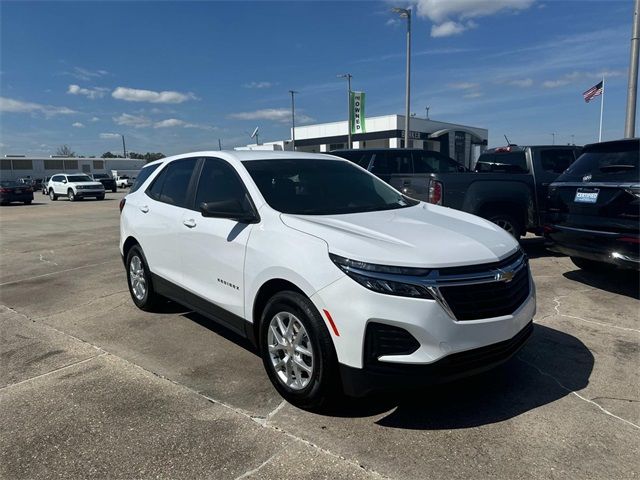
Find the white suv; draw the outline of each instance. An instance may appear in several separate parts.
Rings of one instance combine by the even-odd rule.
[[[61,173],[52,176],[49,180],[47,187],[50,199],[56,201],[60,196],[64,196],[68,197],[69,201],[73,201],[88,197],[94,197],[98,200],[103,200],[105,197],[105,190],[103,184],[94,180],[84,173],[66,174]]]
[[[319,407],[340,391],[356,396],[391,387],[408,387],[452,379],[482,371],[505,361],[519,349],[531,333],[535,308],[535,290],[526,257],[513,237],[489,221],[458,211],[409,199],[359,166],[334,156],[293,152],[215,152],[180,155],[156,161],[142,169],[132,190],[121,202],[121,249],[133,302],[141,309],[152,310],[164,296],[212,318],[253,341],[261,353],[267,373],[279,393],[290,402],[305,408]]]

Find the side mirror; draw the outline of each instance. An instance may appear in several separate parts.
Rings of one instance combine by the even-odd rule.
[[[214,202],[202,203],[200,206],[200,210],[203,217],[226,218],[231,220],[235,220],[241,223],[257,223],[259,218],[253,208],[245,209],[237,199]]]
[[[64,179],[63,178],[62,183],[66,184],[68,182],[66,181],[68,180]]]

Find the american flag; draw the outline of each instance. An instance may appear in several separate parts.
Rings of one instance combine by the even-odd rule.
[[[603,92],[603,81],[600,82],[583,93],[583,96],[586,103],[590,102],[593,98],[602,94]]]

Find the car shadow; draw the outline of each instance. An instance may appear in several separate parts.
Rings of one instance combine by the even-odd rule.
[[[520,244],[523,249],[529,258],[532,259],[546,257],[562,257],[565,255],[551,251],[546,248],[546,240],[541,237],[529,237],[520,239]]]
[[[38,206],[42,205],[46,205],[45,203],[37,202],[33,201],[32,203],[28,204],[26,204],[18,202],[2,205],[2,207],[21,207],[19,206],[25,207]]]
[[[621,295],[640,300],[640,274],[635,271],[617,269],[610,272],[592,272],[579,269],[563,273],[563,277],[576,282],[612,293]]]
[[[183,314],[184,317],[228,340],[243,348],[254,355],[259,356],[259,352],[251,342],[246,338],[238,334],[226,327],[196,312],[190,311]]]
[[[504,365],[486,373],[451,383],[438,385],[419,390],[389,393],[360,399],[351,399],[318,413],[341,417],[365,417],[389,413],[374,422],[378,425],[387,427],[416,430],[435,430],[469,428],[505,421],[560,399],[587,386],[594,364],[594,357],[586,346],[575,337],[551,328],[536,324],[532,337],[521,351]]]

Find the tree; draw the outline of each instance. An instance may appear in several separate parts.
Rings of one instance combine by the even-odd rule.
[[[118,156],[113,154],[112,152],[108,151],[101,155],[101,158],[118,158]]]
[[[155,153],[147,152],[144,156],[144,160],[148,163],[162,158],[166,158],[164,154],[160,152]]]
[[[73,151],[71,149],[67,144],[60,146],[56,151],[56,155],[60,156],[71,157],[75,157],[76,153]]]

